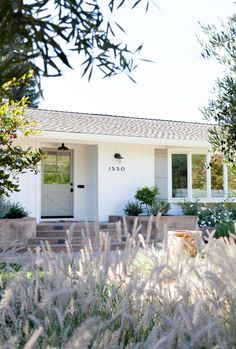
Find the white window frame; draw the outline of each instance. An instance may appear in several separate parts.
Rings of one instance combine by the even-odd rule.
[[[194,201],[198,198],[192,196],[192,154],[206,155],[206,162],[208,165],[213,154],[208,151],[209,150],[204,148],[200,149],[180,148],[172,148],[168,150],[168,201],[174,203],[182,202],[186,200]],[[172,154],[187,154],[187,198],[172,198]],[[228,171],[227,166],[223,164],[223,197],[211,197],[211,170],[210,168],[206,170],[207,196],[202,198],[197,199],[201,202],[221,202],[228,198]],[[235,201],[232,198],[231,201]]]

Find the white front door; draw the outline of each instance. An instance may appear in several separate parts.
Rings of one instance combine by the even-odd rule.
[[[73,150],[47,150],[47,158],[43,160],[42,165],[42,186],[41,209],[41,218],[54,218],[58,217],[71,218],[73,217],[73,171],[72,160]]]

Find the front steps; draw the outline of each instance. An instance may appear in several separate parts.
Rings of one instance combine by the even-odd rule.
[[[118,236],[116,223],[100,223],[66,222],[62,222],[50,223],[46,222],[37,224],[36,237],[28,239],[28,243],[26,247],[22,249],[22,252],[28,249],[35,250],[36,247],[41,245],[41,243],[46,243],[46,240],[50,245],[51,249],[55,252],[67,252],[66,240],[68,240],[73,251],[78,252],[83,248],[88,241],[89,237],[93,247],[97,244],[96,237],[99,232],[108,233],[111,243],[111,249],[123,248],[125,244],[125,238],[123,230],[121,230],[121,237]]]
[[[180,230],[198,230],[197,225],[198,218],[194,216],[162,216],[152,217],[141,216],[137,217],[127,216],[124,222],[122,216],[109,216],[109,222],[72,222],[65,221],[47,222],[43,222],[37,225],[36,237],[28,239],[27,245],[23,244],[20,245],[20,251],[24,252],[30,249],[34,250],[43,243],[49,243],[53,251],[58,252],[67,252],[67,240],[74,252],[78,252],[82,249],[90,242],[94,251],[100,249],[104,249],[105,239],[104,235],[101,238],[101,233],[109,235],[110,247],[111,250],[124,248],[128,239],[128,234],[132,233],[133,228],[134,226],[136,231],[139,226],[138,233],[144,237],[145,242],[148,234],[149,234],[149,239],[148,244],[155,245],[163,241],[167,235],[167,231]],[[138,240],[139,236],[134,239]]]
[[[84,223],[86,222],[43,222],[38,224],[37,223],[36,233],[36,237],[28,239],[27,246],[21,248],[20,251],[24,252],[30,249],[34,251],[36,247],[46,243],[47,241],[54,252],[66,252],[67,250],[66,242],[68,240],[73,252],[79,252],[88,242],[88,238],[90,239],[92,247],[96,250],[98,246],[98,236],[101,232],[108,234],[110,241],[110,250],[124,249],[127,237],[122,223],[119,228],[115,222],[96,223],[92,222]],[[150,243],[157,243],[156,236],[151,233],[150,239]]]

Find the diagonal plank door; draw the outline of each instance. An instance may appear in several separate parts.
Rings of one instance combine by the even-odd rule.
[[[54,151],[50,150],[47,153],[47,158],[43,160],[42,167],[42,186],[41,209],[41,214],[42,218],[67,217],[73,217],[73,200],[72,159],[72,150],[63,151],[59,150]]]

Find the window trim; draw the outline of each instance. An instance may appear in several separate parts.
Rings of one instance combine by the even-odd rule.
[[[168,186],[168,201],[174,203],[182,202],[186,200],[195,201],[197,198],[201,202],[221,202],[228,198],[228,170],[227,165],[223,163],[223,197],[211,197],[211,170],[210,168],[206,170],[206,174],[207,196],[200,198],[193,197],[192,192],[192,154],[206,155],[206,162],[209,163],[212,155],[214,154],[207,149],[201,148],[197,149],[181,148],[172,148],[168,150],[168,182],[167,180]],[[172,197],[172,154],[187,154],[187,181],[188,191],[187,189],[188,196],[185,198],[176,198]],[[233,197],[231,200],[233,201]]]

